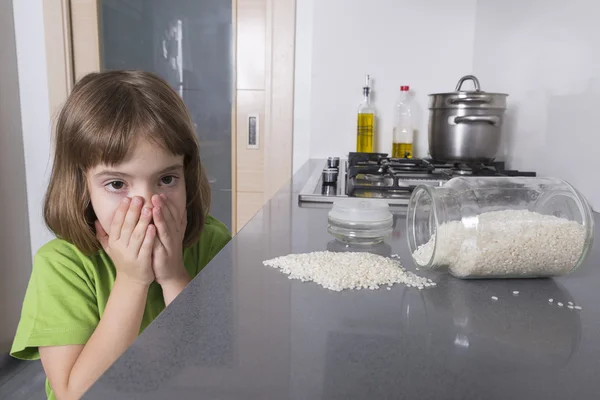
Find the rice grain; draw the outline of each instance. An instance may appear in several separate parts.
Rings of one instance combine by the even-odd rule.
[[[448,267],[452,274],[459,277],[516,276],[559,276],[569,273],[577,263],[585,245],[586,231],[584,226],[574,221],[524,210],[506,210],[483,213],[477,217],[476,227],[467,229],[461,221],[453,221],[440,225],[428,242],[418,247],[412,254],[418,266],[428,265],[435,249],[436,263]]]
[[[347,289],[368,289],[375,290],[384,285],[390,286],[397,283],[403,284],[409,287],[416,287],[423,290],[429,280],[404,269],[398,260],[384,257],[374,254],[362,252],[336,252],[323,251],[301,254],[292,254],[262,262],[264,265],[280,269],[283,273],[288,274],[288,279],[296,279],[304,282],[311,281],[333,291],[339,291]]]

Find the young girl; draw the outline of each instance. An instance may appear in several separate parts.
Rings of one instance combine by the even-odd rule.
[[[59,115],[55,140],[54,162],[44,207],[44,220],[58,238],[46,244],[37,252],[11,354],[20,359],[41,359],[47,377],[46,390],[49,399],[78,399],[133,342],[141,331],[180,293],[190,280],[221,250],[231,237],[225,225],[207,215],[210,202],[210,188],[199,158],[198,143],[186,108],[180,97],[161,79],[149,73],[137,71],[111,71],[88,75],[78,82]]]

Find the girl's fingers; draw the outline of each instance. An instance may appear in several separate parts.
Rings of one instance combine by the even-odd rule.
[[[126,245],[128,245],[132,234],[139,220],[143,201],[138,197],[134,197],[131,201],[131,203],[124,220],[123,225],[121,230],[120,239],[122,239]]]
[[[166,251],[164,246],[160,240],[158,236],[158,231],[155,226],[155,228],[156,234],[152,250],[153,263],[161,254],[161,252],[165,252]]]
[[[109,236],[108,235],[98,220],[96,220],[95,223],[96,233],[96,237],[99,241],[102,247],[105,251],[108,247],[108,240]]]
[[[180,233],[181,231],[184,235],[187,227],[187,207],[186,207],[183,212],[182,217],[180,223]]]
[[[178,231],[179,227],[177,223],[178,219],[175,219],[175,215],[173,214],[171,205],[169,200],[163,195],[155,195],[156,200],[153,200],[153,204],[157,206],[160,210],[160,214],[161,214],[164,220],[169,231],[173,234]]]
[[[109,229],[109,235],[112,240],[116,240],[120,238],[122,227],[127,213],[129,208],[131,199],[125,197],[121,202],[114,215]]]
[[[156,241],[156,227],[150,224],[146,228],[145,235],[138,254],[138,258],[151,258],[153,250]]]
[[[164,194],[160,194],[159,196],[165,204],[169,210],[174,220],[177,221],[179,220],[179,216],[175,207],[171,200]]]
[[[152,219],[152,210],[145,206],[142,210],[141,215],[133,232],[132,232],[128,247],[132,248],[137,254],[144,240],[146,235],[147,229]]]
[[[153,216],[154,222],[157,228],[158,237],[162,244],[166,246],[169,241],[172,234],[170,227],[167,223],[166,219],[164,215],[164,211],[163,207],[159,206],[153,208]]]
[[[156,256],[156,252],[162,248],[160,247],[164,247],[161,242],[159,238],[158,237],[158,231],[156,237],[156,238],[154,242],[153,251],[153,255]]]

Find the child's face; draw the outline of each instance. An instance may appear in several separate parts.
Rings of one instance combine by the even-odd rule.
[[[155,194],[164,193],[181,216],[186,206],[186,192],[183,162],[184,157],[173,155],[159,146],[147,141],[141,140],[132,147],[130,153],[122,163],[111,166],[101,164],[87,171],[87,182],[93,209],[99,221],[106,232],[110,232],[110,226],[113,216],[121,201],[125,197],[132,198],[136,196],[143,198],[145,207],[152,208],[151,198]]]

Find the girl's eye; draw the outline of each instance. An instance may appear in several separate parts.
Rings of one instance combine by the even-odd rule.
[[[110,191],[118,191],[122,190],[125,186],[125,183],[121,181],[112,181],[105,185],[106,188]]]
[[[172,186],[176,183],[177,179],[177,177],[170,175],[172,176],[165,176],[161,178],[161,184],[163,184],[165,186]]]

